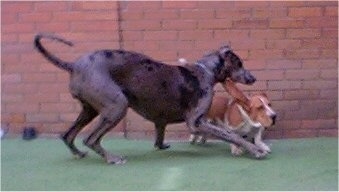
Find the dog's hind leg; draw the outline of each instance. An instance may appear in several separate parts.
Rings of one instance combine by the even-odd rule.
[[[88,124],[98,115],[97,111],[88,104],[84,102],[82,102],[82,106],[83,108],[77,119],[69,129],[69,130],[62,134],[61,138],[71,151],[76,157],[77,158],[81,158],[85,157],[87,153],[83,152],[76,148],[74,144],[74,140],[78,133]]]
[[[123,119],[127,112],[128,102],[125,96],[119,90],[115,89],[118,93],[114,93],[114,97],[105,98],[104,101],[103,106],[100,113],[100,118],[98,123],[95,127],[94,131],[90,134],[88,138],[84,140],[84,144],[93,150],[98,154],[104,158],[105,158],[106,162],[110,164],[122,164],[126,162],[124,158],[120,156],[111,154],[102,147],[100,143],[103,136],[109,131],[113,128]]]
[[[166,123],[155,122],[157,123],[155,123],[156,137],[154,147],[158,148],[158,149],[162,150],[166,149],[170,147],[170,145],[163,142],[164,141],[164,137],[165,131]]]

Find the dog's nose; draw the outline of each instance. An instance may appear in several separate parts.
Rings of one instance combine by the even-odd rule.
[[[246,80],[246,84],[253,84],[256,80],[256,78],[248,71],[246,71],[245,80]]]
[[[275,125],[276,120],[277,116],[277,114],[273,114],[271,117],[272,121],[272,125]]]

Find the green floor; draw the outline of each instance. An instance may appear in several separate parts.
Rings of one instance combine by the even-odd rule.
[[[73,159],[62,142],[56,139],[38,139],[31,141],[24,141],[20,139],[4,139],[1,143],[1,190],[89,190],[195,190],[301,190],[338,190],[338,142],[337,138],[296,139],[292,140],[273,140],[268,142],[272,144],[273,153],[264,160],[256,160],[246,156],[236,158],[230,155],[229,148],[225,143],[210,143],[204,146],[193,146],[187,143],[179,142],[172,142],[172,147],[166,151],[155,151],[151,141],[136,141],[105,138],[103,143],[106,148],[119,154],[127,156],[129,162],[122,166],[108,165],[99,157],[91,152],[87,158],[79,160]],[[81,147],[81,141],[77,139],[77,144]]]

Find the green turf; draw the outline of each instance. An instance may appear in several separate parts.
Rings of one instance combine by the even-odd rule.
[[[24,141],[20,139],[2,139],[1,168],[1,184],[2,190],[94,190],[208,190],[338,190],[338,138],[330,138],[275,140],[271,141],[273,153],[264,160],[256,160],[246,156],[236,158],[230,155],[229,148],[225,143],[210,143],[204,146],[193,146],[187,143],[173,142],[171,148],[166,151],[155,151],[151,141],[137,141],[105,138],[103,143],[106,148],[119,154],[127,156],[128,162],[123,166],[108,165],[98,156],[90,151],[89,157],[79,160],[73,159],[62,142],[55,139],[38,139],[31,141]],[[77,145],[81,147],[81,142],[77,139]]]

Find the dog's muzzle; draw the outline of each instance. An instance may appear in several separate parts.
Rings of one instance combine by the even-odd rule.
[[[245,70],[244,78],[246,83],[247,84],[251,85],[252,84],[256,81],[256,79],[249,71]]]

